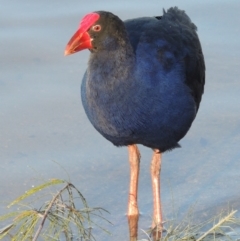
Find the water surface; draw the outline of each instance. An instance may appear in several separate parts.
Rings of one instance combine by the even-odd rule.
[[[32,186],[42,182],[41,178],[60,178],[67,179],[65,172],[51,160],[55,160],[65,168],[71,177],[71,181],[81,190],[91,206],[102,206],[112,213],[106,216],[115,226],[106,226],[112,233],[114,240],[127,240],[126,208],[128,191],[129,169],[126,148],[116,148],[96,132],[87,119],[81,104],[79,93],[81,78],[86,68],[89,52],[85,51],[68,57],[63,56],[65,45],[76,29],[80,20],[86,13],[96,10],[106,10],[111,11],[123,19],[127,19],[140,16],[152,16],[161,15],[163,9],[176,5],[185,10],[198,27],[206,62],[207,71],[205,92],[198,115],[190,131],[181,142],[182,148],[163,155],[163,161],[161,178],[162,184],[162,195],[164,218],[170,218],[177,213],[179,218],[183,217],[191,206],[195,206],[196,220],[211,216],[219,210],[228,207],[228,203],[238,210],[240,197],[239,189],[240,185],[240,96],[240,45],[239,41],[240,33],[240,2],[236,0],[224,1],[205,1],[175,0],[167,3],[156,1],[145,2],[135,1],[101,2],[96,0],[67,2],[63,1],[11,1],[1,0],[0,5],[1,20],[0,25],[1,52],[0,59],[1,72],[0,79],[0,157],[1,161],[0,192],[1,200],[0,213],[7,213],[6,204]],[[149,149],[141,146],[142,159],[139,192],[139,205],[141,213],[140,228],[147,229],[151,223],[152,201],[149,168],[152,153]],[[102,235],[97,240],[112,241],[112,237]]]

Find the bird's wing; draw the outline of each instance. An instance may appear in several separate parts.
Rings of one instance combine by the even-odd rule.
[[[180,66],[185,74],[184,80],[186,84],[190,89],[196,104],[196,109],[198,109],[202,94],[204,90],[205,78],[205,64],[200,42],[196,33],[197,29],[185,12],[176,8],[171,8],[166,12],[164,11],[162,17],[147,17],[124,21],[131,44],[136,54],[142,57],[141,59],[145,58],[144,64],[149,66],[146,67],[155,71],[158,65],[159,72],[164,75],[171,71],[176,71],[176,65]]]

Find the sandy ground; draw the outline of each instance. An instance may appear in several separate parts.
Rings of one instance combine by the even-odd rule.
[[[161,178],[164,219],[170,219],[176,215],[180,221],[190,208],[194,207],[196,221],[206,219],[231,205],[239,210],[240,164],[240,80],[240,32],[239,28],[240,18],[240,4],[239,0],[219,1],[205,1],[175,0],[166,3],[153,0],[149,2],[129,1],[102,2],[94,0],[86,2],[74,0],[70,2],[60,1],[11,1],[1,0],[0,5],[1,20],[0,91],[0,158],[1,162],[0,189],[1,202],[0,213],[8,212],[5,205],[34,185],[50,178],[67,178],[65,171],[52,160],[56,161],[66,169],[72,181],[82,192],[91,206],[102,206],[112,213],[106,216],[114,225],[106,226],[117,240],[126,240],[128,229],[125,215],[128,191],[129,170],[126,148],[116,148],[97,133],[86,118],[80,101],[79,88],[82,76],[86,68],[89,52],[85,51],[68,57],[63,56],[65,45],[76,29],[82,16],[91,11],[104,9],[115,13],[123,19],[127,19],[142,16],[159,16],[164,8],[176,5],[180,8],[184,9],[198,27],[206,62],[207,71],[205,92],[198,115],[190,131],[180,144],[182,148],[164,154]],[[140,147],[142,156],[139,192],[139,205],[141,213],[139,228],[146,229],[151,225],[152,203],[149,166],[152,153],[148,148]],[[113,238],[96,230],[98,240],[107,241]],[[139,238],[144,238],[144,234],[140,232]]]

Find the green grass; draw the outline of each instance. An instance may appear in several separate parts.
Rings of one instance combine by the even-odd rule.
[[[178,224],[174,221],[168,221],[164,223],[164,231],[162,237],[159,241],[215,241],[220,241],[220,240],[224,241],[229,240],[227,241],[232,241],[237,240],[233,237],[233,233],[240,238],[240,235],[235,232],[236,227],[240,225],[240,220],[235,215],[237,212],[237,210],[232,210],[230,211],[223,211],[214,217],[193,226],[193,222],[189,219],[191,219],[188,214],[184,220],[183,220]],[[147,240],[153,241],[148,233],[142,230],[145,234],[147,238],[141,241]]]
[[[97,207],[93,208],[89,207],[86,200],[82,194],[72,183],[58,179],[52,179],[27,191],[8,205],[8,208],[15,208],[15,210],[4,215],[0,216],[0,223],[9,223],[0,230],[0,240],[7,237],[7,240],[16,241],[37,241],[41,236],[41,240],[48,241],[60,240],[71,241],[77,240],[86,241],[96,240],[91,229],[96,226],[105,232],[110,233],[101,225],[111,223],[103,216],[107,212],[105,209]],[[230,210],[226,212],[222,212],[210,219],[193,226],[193,213],[192,209],[180,223],[173,220],[165,222],[163,236],[159,241],[224,241],[228,240],[231,241],[235,240],[232,235],[236,227],[240,225],[240,220],[235,215],[237,210]],[[152,241],[150,237],[151,230],[148,233],[142,230],[145,234],[147,240]],[[39,210],[32,207],[41,204]],[[53,187],[56,190],[52,191]]]
[[[110,233],[94,220],[98,220],[102,225],[103,221],[110,223],[107,219],[104,218],[103,213],[108,211],[102,208],[90,208],[81,192],[71,183],[58,179],[53,179],[29,190],[9,204],[8,207],[19,206],[21,210],[8,213],[4,215],[0,216],[0,222],[7,221],[10,223],[0,230],[0,240],[7,236],[13,241],[35,241],[40,237],[45,241],[62,240],[71,241],[78,237],[83,241],[85,240],[90,241],[95,239],[92,233],[92,227],[95,226],[108,233]],[[56,185],[60,186],[60,190],[54,193],[50,192],[50,199],[45,200],[44,204],[39,209],[35,209],[31,207],[34,202],[47,197],[46,192],[44,193],[45,189]],[[31,206],[27,203],[23,203],[26,199],[30,199]]]

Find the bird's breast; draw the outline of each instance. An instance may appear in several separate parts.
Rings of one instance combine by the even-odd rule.
[[[150,85],[143,85],[144,80],[132,83],[124,81],[117,84],[105,84],[103,78],[99,83],[98,76],[94,79],[90,78],[86,74],[83,79],[81,91],[83,106],[90,121],[97,130],[106,138],[114,144],[118,146],[127,145],[134,143],[139,143],[148,146],[158,148],[170,138],[169,148],[173,148],[177,143],[186,133],[190,127],[196,113],[194,101],[187,87],[176,84],[176,89],[165,83],[159,84],[154,87]],[[163,150],[169,147],[162,147]]]
[[[86,79],[86,81],[82,83],[82,99],[85,110],[89,119],[97,130],[101,133],[107,136],[113,136],[117,137],[124,136],[128,136],[132,133],[134,128],[134,124],[137,125],[136,115],[135,115],[133,110],[136,109],[135,103],[134,103],[132,97],[131,99],[129,95],[130,89],[129,91],[130,86],[126,87],[120,84],[116,84],[110,83],[108,84],[96,85],[96,82],[91,79]]]

